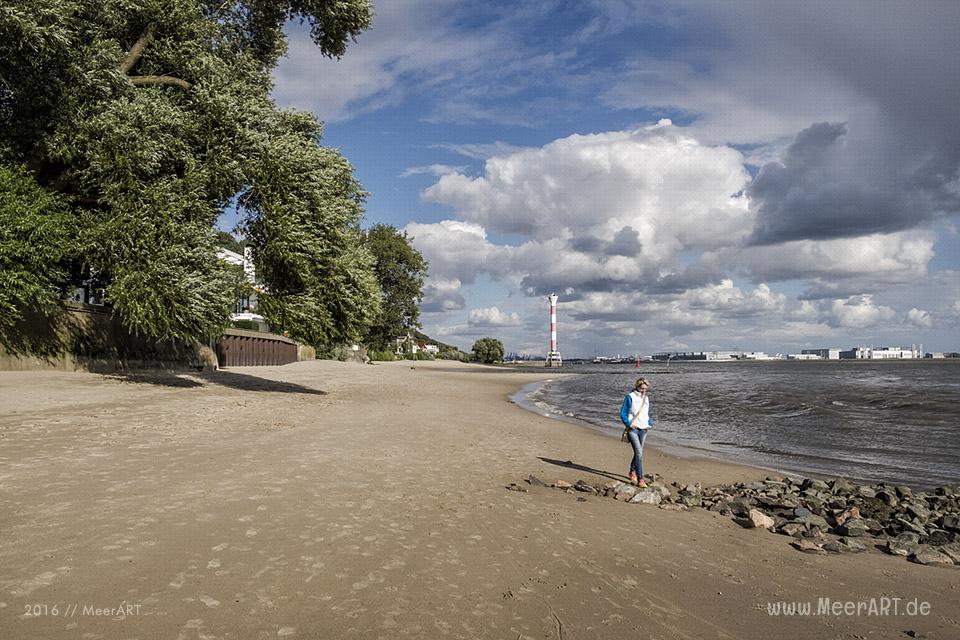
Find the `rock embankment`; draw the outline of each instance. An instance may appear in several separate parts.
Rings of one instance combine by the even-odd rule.
[[[627,503],[653,505],[672,510],[706,509],[730,517],[746,528],[761,528],[793,538],[792,546],[803,552],[820,554],[861,552],[873,547],[920,564],[948,566],[960,565],[960,487],[943,486],[929,492],[919,492],[903,486],[853,484],[841,478],[828,481],[814,479],[785,477],[715,486],[668,484],[655,474],[644,489],[618,480],[599,483],[581,479],[573,483],[560,480],[549,484],[531,475],[525,480],[528,485],[551,487],[568,492],[604,497]],[[524,487],[515,483],[507,488],[524,491]]]

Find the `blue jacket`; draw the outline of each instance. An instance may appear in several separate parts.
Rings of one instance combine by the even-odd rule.
[[[631,423],[634,412],[634,404],[635,400],[640,398],[639,392],[633,391],[625,397],[620,410],[620,418],[625,427],[629,427]],[[635,428],[645,429],[653,426],[652,411],[651,403],[647,395],[646,407],[642,407],[647,412],[647,424],[643,425],[638,422],[635,426]]]

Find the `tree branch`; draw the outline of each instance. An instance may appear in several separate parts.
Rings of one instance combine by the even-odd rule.
[[[144,50],[153,40],[156,28],[156,23],[150,22],[146,27],[140,37],[131,48],[124,59],[116,69],[123,74],[128,74],[129,72],[140,58]]]
[[[136,86],[158,86],[165,85],[176,86],[188,91],[192,87],[192,83],[173,76],[165,75],[152,75],[150,76],[129,76],[130,82]]]

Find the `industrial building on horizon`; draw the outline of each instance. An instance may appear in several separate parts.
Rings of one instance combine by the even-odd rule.
[[[825,348],[803,349],[800,354],[779,354],[771,355],[764,352],[735,350],[731,351],[665,352],[654,354],[651,359],[659,361],[722,361],[745,360],[890,360],[955,357],[956,354],[939,352],[933,353],[924,353],[922,343],[905,348],[897,346],[876,347],[872,346],[859,346],[846,350],[838,348]]]

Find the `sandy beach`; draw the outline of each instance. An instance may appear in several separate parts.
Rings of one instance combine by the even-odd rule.
[[[558,638],[960,638],[960,569],[919,566],[874,550],[859,555],[809,556],[789,548],[789,537],[739,527],[731,519],[703,510],[678,512],[530,486],[525,494],[504,489],[533,473],[547,481],[625,479],[631,450],[618,440],[583,427],[535,415],[510,403],[509,396],[538,375],[448,362],[357,364],[313,360],[280,367],[239,368],[201,374],[135,374],[120,376],[56,372],[0,372],[0,638],[173,638]],[[648,451],[644,465],[669,481],[713,483],[765,478],[768,471]],[[850,603],[897,597],[898,615],[770,616],[768,602],[816,602],[821,598]],[[906,615],[913,601],[928,603],[929,615]]]

